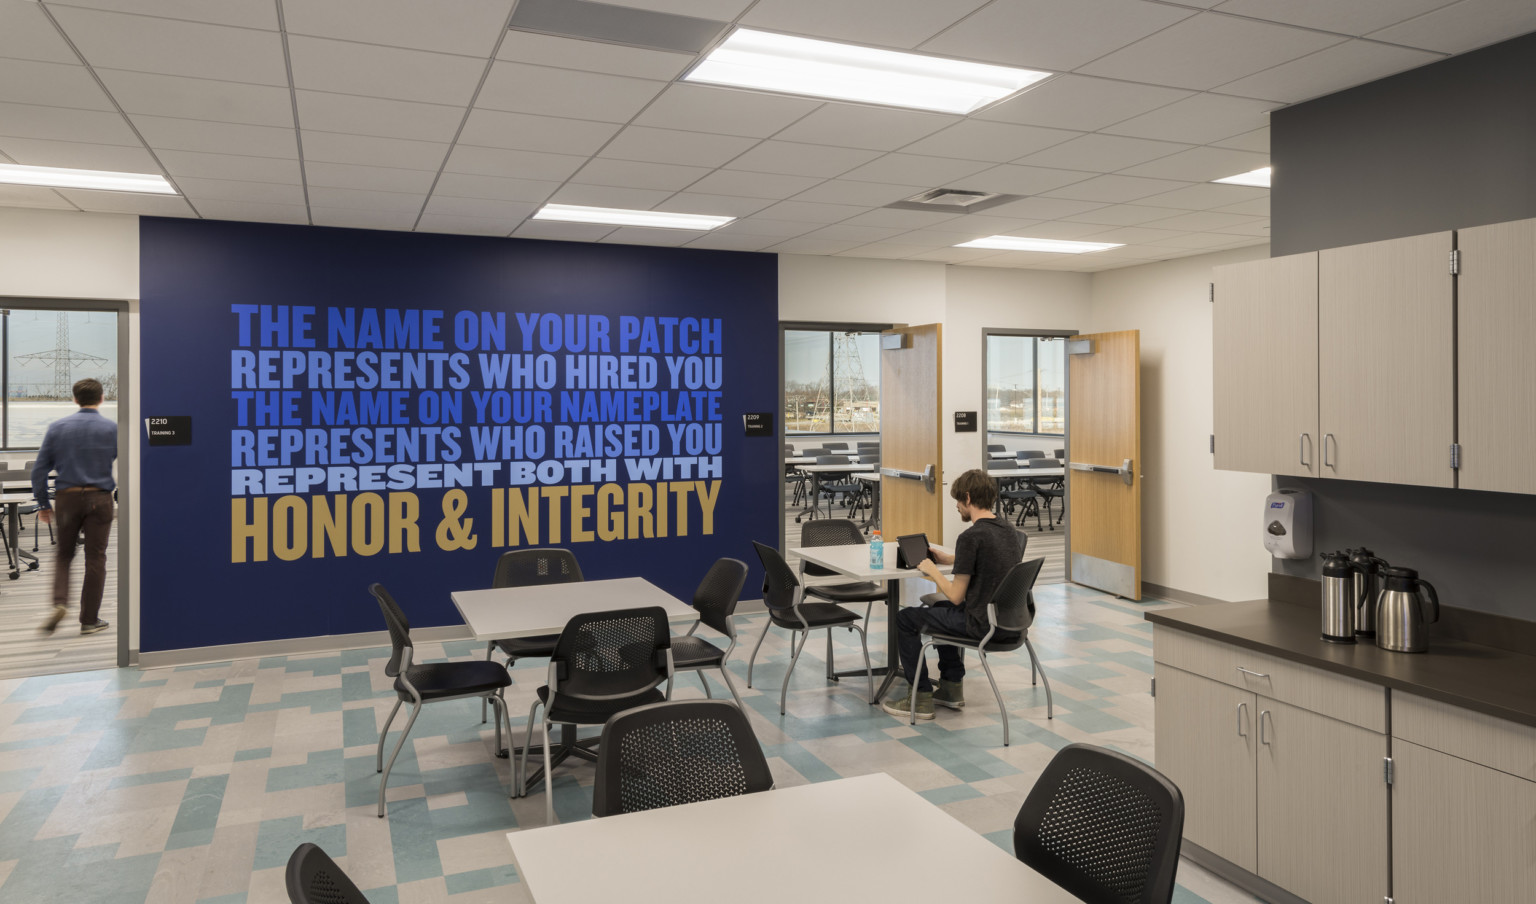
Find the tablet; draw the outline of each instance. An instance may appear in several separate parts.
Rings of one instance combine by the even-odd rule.
[[[915,569],[922,560],[931,556],[925,532],[897,537],[897,567],[903,569]]]

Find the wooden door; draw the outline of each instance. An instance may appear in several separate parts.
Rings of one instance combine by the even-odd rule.
[[[1184,838],[1252,873],[1256,868],[1256,806],[1254,761],[1256,704],[1255,694],[1159,663],[1155,667],[1155,766],[1182,790],[1185,803]]]
[[[1536,445],[1536,411],[1530,399],[1536,380],[1536,304],[1536,220],[1526,220],[1459,230],[1457,235],[1460,263],[1457,291],[1458,319],[1458,439],[1461,449],[1458,487],[1480,490],[1536,494],[1536,470],[1530,466],[1530,452]]]
[[[1068,430],[1069,580],[1135,600],[1141,597],[1141,459],[1139,417],[1139,330],[1083,335],[1068,340]]]
[[[1318,476],[1318,253],[1312,252],[1215,268],[1213,327],[1215,468],[1295,476]]]
[[[1437,904],[1454,900],[1483,904],[1522,904],[1531,900],[1536,884],[1536,783],[1494,769],[1397,739],[1393,748],[1394,774],[1392,819],[1393,835],[1393,897],[1397,904]]]
[[[1321,251],[1319,270],[1319,414],[1321,477],[1444,487],[1455,485],[1449,450],[1455,439],[1454,302],[1450,260],[1452,233],[1445,232]]]
[[[1388,791],[1383,771],[1388,742],[1385,735],[1260,696],[1257,737],[1257,875],[1314,904],[1354,904],[1383,901],[1388,892]]]
[[[888,543],[903,535],[924,532],[932,543],[944,543],[944,505],[948,498],[944,488],[941,434],[941,325],[930,324],[893,329],[882,334],[881,369],[881,530]],[[932,475],[929,479],[912,479],[903,475]]]

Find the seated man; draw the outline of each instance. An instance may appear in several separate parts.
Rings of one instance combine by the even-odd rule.
[[[959,710],[964,704],[962,681],[965,670],[961,648],[951,645],[938,645],[940,679],[936,693],[927,673],[926,664],[918,662],[924,628],[930,626],[939,633],[982,639],[989,629],[986,606],[1000,582],[1023,555],[1018,534],[1010,524],[994,515],[997,485],[984,471],[973,469],[962,474],[953,483],[950,491],[962,520],[972,525],[958,537],[952,555],[930,548],[940,563],[954,565],[952,579],[941,574],[933,561],[926,559],[917,566],[922,575],[937,584],[942,599],[933,606],[903,608],[897,616],[900,663],[905,680],[893,683],[893,694],[881,703],[885,712],[905,718],[910,715],[910,682],[917,682],[916,714],[918,719],[934,719],[936,704]]]

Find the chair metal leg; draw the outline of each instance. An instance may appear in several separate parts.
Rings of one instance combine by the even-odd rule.
[[[866,667],[866,675],[868,684],[870,706],[877,703],[872,674],[872,668],[867,645],[867,634],[863,627],[849,625],[849,629],[859,633],[861,640],[861,646]]]
[[[504,714],[503,710],[504,702],[499,695],[489,695],[488,698],[483,698],[482,706],[486,705],[484,700],[489,699],[496,718],[495,737],[495,748],[498,757],[503,749],[502,740],[502,731],[504,720]]]
[[[517,795],[522,796],[526,794],[525,782],[528,751],[532,744],[535,721],[535,716],[543,702],[536,699],[532,705],[528,716],[525,743],[521,750],[515,775]]]
[[[809,636],[810,631],[797,631],[796,636],[800,639],[797,644],[792,637],[792,645],[794,649],[792,659],[785,676],[781,689],[780,712],[783,716],[786,712],[787,688],[800,654]]]
[[[837,681],[834,670],[833,663],[833,646],[832,627],[828,627],[826,631],[826,651],[825,664],[826,676],[828,680],[835,682]]]
[[[1038,672],[1038,668],[1033,656],[1032,654],[1030,659],[1031,671],[1031,683],[1033,687],[1038,684],[1037,676]]]
[[[667,681],[666,689],[664,693],[664,698],[667,700],[671,700],[674,686],[674,675],[669,675]]]
[[[926,653],[933,644],[931,640],[924,643],[920,649],[916,667],[909,689],[909,724],[915,725],[916,719],[916,710],[917,690],[921,677],[926,659]]]
[[[997,701],[1003,724],[1003,745],[1008,747],[1010,742],[1009,727],[1009,714],[1002,696],[990,668],[985,651],[978,649],[979,658],[990,683],[995,697]]]
[[[723,680],[730,692],[739,710],[745,713],[745,708],[723,661],[721,662],[720,669]]]
[[[397,697],[397,700],[381,730],[376,753],[376,772],[382,773],[383,769],[383,749],[389,728],[403,701]]]
[[[492,661],[493,652],[495,647],[494,642],[488,642],[485,658],[487,662]],[[481,716],[481,723],[484,724],[487,720],[486,700],[482,697]]]
[[[393,750],[381,777],[378,798],[378,816],[382,819],[385,815],[385,794],[388,778],[397,757],[404,744],[417,717],[422,708],[422,704],[413,704],[409,718]]]
[[[708,681],[702,669],[696,671],[696,672],[707,698],[712,700],[712,692]]]
[[[541,721],[542,729],[544,768],[544,778],[546,802],[546,825],[555,825],[555,816],[552,799],[552,758],[550,748],[548,713],[546,709],[545,718]]]
[[[1052,695],[1048,679],[1043,670],[1043,666],[1037,666],[1037,658],[1032,645],[1026,635],[1024,638],[1024,642],[1031,658],[1033,667],[1038,667],[1040,679],[1044,686],[1047,694],[1048,714],[1048,719],[1053,719],[1053,704]]]
[[[749,658],[749,664],[747,680],[747,687],[752,688],[753,670],[756,656],[772,624],[771,617],[765,621],[763,630],[758,639]]]

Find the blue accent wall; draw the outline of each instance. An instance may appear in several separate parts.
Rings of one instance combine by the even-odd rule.
[[[151,446],[141,428],[142,650],[149,651],[380,630],[385,626],[367,586],[376,580],[391,589],[415,627],[461,623],[449,592],[490,586],[496,556],[518,546],[545,545],[573,548],[588,580],[639,575],[686,600],[713,559],[728,555],[750,563],[749,590],[761,583],[750,540],[775,541],[780,515],[779,440],[743,437],[743,413],[777,409],[777,264],[773,255],[153,218],[141,218],[141,390],[144,416],[191,415],[192,446]]]

